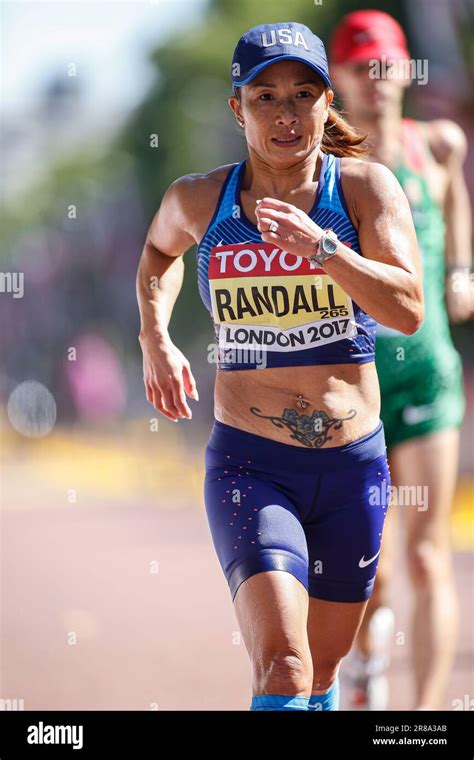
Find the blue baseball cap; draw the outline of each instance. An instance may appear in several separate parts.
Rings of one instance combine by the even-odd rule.
[[[295,22],[280,22],[282,23],[264,24],[253,27],[241,36],[235,49],[232,61],[231,76],[233,87],[239,87],[248,83],[264,69],[271,64],[281,60],[296,60],[311,66],[321,77],[327,86],[332,87],[329,75],[327,57],[323,42],[306,25]]]

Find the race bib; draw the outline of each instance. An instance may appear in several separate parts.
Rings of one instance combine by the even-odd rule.
[[[225,245],[211,248],[209,264],[209,281],[213,320],[218,326],[218,342],[221,349],[242,348],[252,350],[265,349],[273,351],[298,351],[324,345],[357,335],[357,326],[354,317],[352,300],[344,291],[318,264],[300,256],[296,256],[270,243],[245,243]]]

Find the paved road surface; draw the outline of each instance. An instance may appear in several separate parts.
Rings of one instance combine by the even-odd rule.
[[[204,512],[196,508],[160,512],[156,504],[116,506],[98,503],[83,510],[76,505],[5,510],[2,516],[2,684],[0,697],[24,699],[24,709],[159,710],[247,710],[250,702],[250,669],[245,647],[239,635],[228,589],[214,553]],[[462,628],[456,660],[443,709],[451,709],[452,700],[473,694],[473,554],[458,552],[455,564],[462,609]],[[408,646],[395,648],[391,672],[391,709],[407,709],[411,685]],[[410,630],[406,620],[410,602],[402,573],[395,580],[393,597],[396,602],[397,630]]]

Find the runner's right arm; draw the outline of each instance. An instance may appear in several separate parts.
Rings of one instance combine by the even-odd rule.
[[[136,285],[141,324],[138,338],[143,352],[143,372],[147,398],[157,410],[174,421],[181,417],[191,418],[192,414],[186,400],[186,393],[198,401],[196,385],[188,360],[173,343],[168,332],[172,311],[183,282],[184,268],[183,254],[196,242],[189,230],[190,224],[186,214],[187,202],[192,185],[192,176],[188,175],[174,181],[167,190],[149,228],[137,272]]]

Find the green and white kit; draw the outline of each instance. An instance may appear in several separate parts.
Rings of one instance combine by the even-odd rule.
[[[445,303],[445,226],[442,210],[432,196],[424,171],[426,156],[429,150],[427,138],[422,135],[422,126],[411,120],[403,120],[403,159],[393,171],[408,198],[415,226],[422,263],[425,304],[424,322],[418,331],[410,336],[378,324],[376,335],[376,364],[382,397],[381,412],[388,448],[402,442],[444,429],[460,427],[464,418],[465,403],[461,357],[452,343]]]

